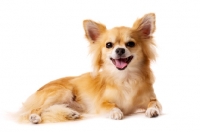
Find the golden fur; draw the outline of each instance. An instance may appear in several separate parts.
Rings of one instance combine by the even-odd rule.
[[[160,115],[162,107],[156,98],[153,88],[154,79],[153,74],[150,68],[150,62],[155,60],[155,56],[153,36],[152,36],[155,30],[155,14],[150,13],[135,21],[135,22],[131,28],[127,27],[118,27],[108,30],[105,25],[89,20],[83,20],[83,26],[85,31],[85,35],[90,44],[90,52],[93,58],[92,62],[93,66],[93,72],[74,77],[69,77],[63,78],[50,82],[42,87],[27,99],[22,108],[19,114],[19,120],[23,122],[30,122],[35,124],[49,122],[58,122],[76,119],[79,119],[83,113],[105,114],[110,118],[118,120],[122,119],[124,115],[128,115],[133,113],[138,109],[146,109],[146,117],[154,117]],[[134,56],[133,58],[126,68],[120,70],[111,62],[111,57],[116,56],[116,50],[119,48],[123,48],[127,52],[123,54]],[[125,45],[128,41],[135,42],[133,47]],[[106,43],[111,42],[112,46],[110,48],[106,47]]]

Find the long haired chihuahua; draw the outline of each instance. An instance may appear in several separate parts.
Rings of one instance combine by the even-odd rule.
[[[123,26],[119,27],[115,27],[111,29],[107,29],[105,25],[89,20],[84,20],[83,25],[86,37],[90,44],[90,52],[93,58],[92,59],[93,71],[90,73],[86,73],[79,76],[62,78],[48,83],[42,87],[27,99],[23,106],[18,114],[20,122],[30,122],[34,124],[50,122],[61,122],[69,120],[73,120],[81,118],[85,114],[103,114],[112,119],[117,120],[121,120],[126,115],[134,114],[139,109],[144,109],[146,117],[155,117],[161,114],[162,107],[161,106],[157,99],[153,89],[154,77],[150,67],[151,61],[155,60],[155,53],[154,49],[155,45],[153,39],[153,34],[155,30],[155,13],[150,13],[145,15],[141,18],[136,20],[132,27],[127,27]]]

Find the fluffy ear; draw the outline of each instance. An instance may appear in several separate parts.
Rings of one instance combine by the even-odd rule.
[[[90,43],[94,43],[98,38],[101,34],[102,33],[105,31],[106,31],[106,27],[102,24],[95,22],[91,20],[84,20],[83,22],[83,26],[85,31],[85,35],[87,39],[88,39]]]
[[[141,37],[146,39],[151,38],[153,33],[154,33],[155,29],[155,15],[154,13],[150,13],[143,16],[143,17],[137,20],[136,21],[133,25],[133,29],[139,32],[139,33]]]
[[[100,36],[100,35],[106,31],[106,26],[105,26],[102,24],[95,22],[91,20],[84,20],[83,22],[83,26],[85,31],[85,35],[88,40],[89,41],[91,45],[90,46],[90,54],[92,55],[93,71],[92,75],[95,76],[96,76],[100,69],[102,65],[101,57],[101,53],[100,46],[102,45],[98,44],[91,44],[96,42]]]

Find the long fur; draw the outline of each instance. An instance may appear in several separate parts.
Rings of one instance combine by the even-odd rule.
[[[153,89],[154,77],[150,67],[151,61],[155,60],[156,55],[154,49],[153,34],[155,30],[155,13],[150,13],[135,21],[132,27],[118,27],[108,30],[105,25],[89,20],[83,20],[83,26],[85,31],[85,35],[90,44],[90,53],[93,57],[92,61],[93,67],[93,72],[74,77],[66,77],[50,82],[42,87],[27,99],[19,113],[19,122],[30,122],[36,124],[50,122],[60,122],[82,118],[81,115],[85,113],[104,114],[108,116],[109,118],[118,120],[123,119],[124,115],[128,115],[133,113],[138,109],[146,109],[145,113],[147,117],[154,117],[160,115],[162,108],[156,97]],[[123,47],[129,54],[134,56],[132,60],[124,70],[118,70],[112,62],[110,58],[115,51],[117,47]],[[133,47],[129,47],[125,45],[128,41],[133,41],[136,45]],[[106,42],[112,42],[113,46],[112,48],[106,48]]]

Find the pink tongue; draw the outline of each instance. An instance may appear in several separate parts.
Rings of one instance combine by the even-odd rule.
[[[115,62],[116,67],[122,69],[127,66],[127,63],[121,59],[116,59]]]

